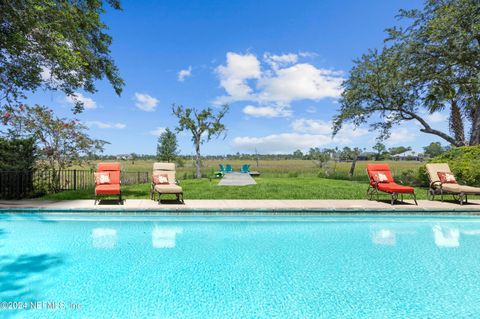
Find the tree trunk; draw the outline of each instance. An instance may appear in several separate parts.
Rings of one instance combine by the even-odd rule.
[[[350,178],[352,178],[354,173],[355,168],[357,159],[357,156],[353,156],[355,157],[353,158],[349,173]]]
[[[465,141],[465,139],[464,126],[460,109],[457,104],[455,100],[451,100],[451,112],[449,120],[449,125],[450,131],[454,136],[456,140],[461,141]]]
[[[195,146],[196,156],[195,160],[196,170],[196,178],[200,179],[202,177],[201,172],[201,165],[200,148],[200,141],[195,141]]]
[[[469,146],[470,145],[471,146],[480,144],[480,103],[479,103],[472,112],[472,123]]]

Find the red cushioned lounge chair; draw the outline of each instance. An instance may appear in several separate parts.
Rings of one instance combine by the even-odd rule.
[[[413,187],[400,185],[394,182],[389,166],[386,164],[367,164],[367,172],[369,179],[370,184],[367,191],[367,196],[370,201],[375,196],[378,202],[379,192],[387,193],[391,195],[391,204],[393,205],[398,198],[399,193],[401,196],[401,200],[403,203],[403,194],[412,194],[415,204],[418,205],[416,200],[416,196]]]
[[[99,201],[98,196],[101,195],[115,195],[119,196],[119,201],[123,204],[121,192],[120,181],[120,163],[99,163],[95,175],[95,180],[96,184],[95,189],[95,199],[94,206]]]

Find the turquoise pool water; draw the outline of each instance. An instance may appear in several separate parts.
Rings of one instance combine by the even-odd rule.
[[[314,216],[187,216],[183,217],[138,215],[124,216],[90,215],[86,214],[30,215],[2,214],[0,220],[0,317],[10,318],[427,318],[478,317],[480,313],[480,217]],[[4,309],[26,305],[26,309]]]

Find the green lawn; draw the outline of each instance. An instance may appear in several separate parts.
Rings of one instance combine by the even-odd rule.
[[[181,185],[184,191],[185,200],[192,199],[366,199],[367,183],[351,181],[327,179],[312,177],[294,177],[290,178],[282,177],[256,177],[257,185],[243,186],[217,186],[218,180],[201,179],[196,181],[192,179],[181,181]],[[122,186],[122,193],[126,199],[149,199],[150,184],[141,184],[139,185],[130,185]],[[46,195],[41,199],[69,200],[72,199],[93,199],[94,195],[93,188],[89,190],[71,191]],[[426,199],[426,190],[418,188],[416,191],[418,199]]]

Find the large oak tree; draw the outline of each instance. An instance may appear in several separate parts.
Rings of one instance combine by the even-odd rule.
[[[356,61],[347,79],[343,84],[344,91],[342,95],[340,110],[334,120],[334,135],[338,132],[345,122],[350,122],[359,125],[369,122],[373,129],[380,132],[380,139],[387,138],[390,134],[391,128],[406,121],[417,121],[422,132],[435,135],[455,146],[480,144],[480,2],[476,0],[427,0],[423,10],[401,10],[399,16],[404,19],[409,19],[410,23],[406,28],[397,27],[389,29],[385,47],[381,50],[371,50]],[[449,124],[450,130],[446,132],[434,127],[426,115],[444,110],[449,112]],[[379,119],[372,123],[371,119]]]
[[[16,111],[26,93],[40,89],[59,90],[70,96],[75,97],[75,92],[80,89],[92,93],[96,92],[95,81],[104,78],[108,79],[117,94],[122,93],[123,81],[119,75],[118,70],[110,55],[110,46],[113,40],[106,32],[107,26],[101,21],[100,16],[105,11],[106,3],[115,9],[121,9],[119,0],[22,0],[18,1],[0,0],[0,111],[11,113]],[[80,100],[74,105],[74,112],[81,112],[84,108]]]

